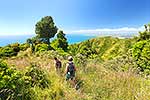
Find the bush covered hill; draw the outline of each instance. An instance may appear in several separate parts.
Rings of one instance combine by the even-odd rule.
[[[53,48],[53,51],[56,51],[60,53],[67,53],[73,56],[80,54],[88,58],[94,59],[92,58],[98,58],[103,60],[107,60],[112,59],[115,57],[125,54],[128,50],[132,48],[133,45],[136,41],[136,39],[122,39],[111,37],[98,37],[85,41],[81,42],[81,43],[69,45],[67,52],[58,47],[56,49],[56,47],[54,48],[55,44],[55,43],[52,42],[51,44],[54,49]],[[24,53],[28,51],[28,52],[31,51],[32,53],[32,50],[29,50],[31,48],[32,49],[32,46],[30,44],[26,43],[21,44],[17,43],[13,43],[15,44],[10,44],[6,46],[0,48],[0,57],[8,57],[15,56],[19,53],[20,55],[20,52],[24,52]],[[48,45],[44,43],[39,43],[41,44],[36,44],[34,47],[34,52],[38,52],[47,51],[48,49]]]
[[[148,93],[150,92],[150,80],[143,75],[145,74],[140,74],[140,70],[138,69],[135,61],[132,56],[132,51],[130,50],[135,43],[137,39],[121,39],[110,37],[99,37],[101,38],[96,38],[85,41],[78,44],[69,45],[68,51],[64,52],[62,49],[52,50],[47,50],[47,44],[37,44],[35,47],[35,52],[32,52],[30,45],[26,44],[20,44],[16,43],[1,48],[2,52],[1,52],[0,73],[0,98],[3,100],[30,100],[28,99],[35,100],[115,100],[119,99],[124,100],[148,100],[150,96]],[[67,58],[70,54],[74,57],[74,61],[77,67],[77,84],[81,87],[77,90],[70,85],[69,82],[66,82],[63,72],[67,62]],[[62,60],[63,65],[62,70],[62,74],[60,75],[55,72],[53,61],[53,56],[56,56]]]
[[[69,53],[73,55],[82,54],[82,55],[92,59],[95,58],[97,58],[103,60],[109,60],[127,53],[129,49],[131,49],[133,45],[136,41],[136,39],[120,39],[116,37],[117,38],[113,37],[108,36],[110,37],[99,37],[88,40],[77,44],[70,45],[69,48]]]

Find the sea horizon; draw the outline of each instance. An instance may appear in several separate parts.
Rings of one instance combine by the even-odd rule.
[[[82,34],[84,33],[80,34],[72,33],[73,34],[69,33],[71,34],[66,34],[66,37],[69,44],[79,43],[80,42],[93,38],[99,37],[103,37],[110,36],[119,38],[123,39],[121,38],[131,38],[135,36],[138,36],[138,33],[130,33],[114,34],[108,34],[110,33],[106,34]],[[6,45],[18,42],[19,43],[25,43],[28,38],[31,38],[37,35],[33,34],[28,34],[30,35],[25,34],[27,35],[0,35],[0,46],[6,46]],[[56,38],[56,36],[53,38],[51,38],[51,41]]]
[[[28,38],[31,38],[35,36],[36,35],[33,34],[29,35],[4,35],[0,36],[0,46],[2,47],[8,45],[8,44],[17,43],[17,42],[23,44],[21,43],[25,43]],[[66,37],[69,44],[78,43],[83,41],[86,40],[96,37],[98,36],[89,35],[77,34],[66,34]],[[54,39],[53,37],[52,39]]]

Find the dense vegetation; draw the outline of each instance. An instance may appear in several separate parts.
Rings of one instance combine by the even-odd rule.
[[[73,55],[82,54],[82,55],[92,59],[96,59],[95,58],[103,60],[109,60],[114,58],[118,56],[120,56],[124,54],[130,49],[132,48],[132,46],[135,42],[135,40],[133,39],[122,39],[110,37],[98,37],[100,38],[96,38],[82,42],[82,43],[70,45],[69,48],[69,52]]]
[[[145,30],[144,32],[140,32],[140,35],[137,43],[134,45],[133,50],[133,56],[136,61],[136,62],[138,65],[138,66],[142,72],[144,72],[149,75],[150,73],[150,25],[145,25]]]
[[[39,21],[36,25],[36,30],[37,36],[27,39],[27,43],[22,44],[16,43],[5,46],[0,48],[0,100],[65,100],[149,100],[150,94],[150,82],[149,78],[150,70],[150,29],[150,25],[145,25],[145,31],[140,33],[138,37],[129,39],[122,39],[111,37],[99,37],[95,38],[76,44],[68,45],[67,39],[63,31],[59,31],[56,34],[57,28],[54,24],[53,20],[50,16],[46,16]],[[65,66],[67,62],[67,58],[70,54],[73,56],[75,64],[77,68],[76,81],[78,87],[76,90],[69,82],[65,81],[64,72]],[[53,57],[58,57],[62,62],[63,65],[61,74],[56,73],[55,68],[53,62]],[[49,39],[55,35],[57,35],[56,39],[55,39],[50,43]],[[46,29],[50,27],[50,29]]]

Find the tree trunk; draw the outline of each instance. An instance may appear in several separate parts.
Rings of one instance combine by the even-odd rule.
[[[31,46],[32,54],[35,50],[35,48],[33,43],[31,43]]]
[[[51,39],[47,38],[48,48],[49,51],[50,49],[50,40]]]

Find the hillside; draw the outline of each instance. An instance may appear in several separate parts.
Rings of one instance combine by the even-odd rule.
[[[69,52],[74,55],[76,55],[80,53],[81,54],[85,56],[93,59],[98,58],[105,61],[106,60],[110,60],[114,58],[122,55],[127,53],[129,49],[131,49],[133,45],[136,41],[135,39],[122,39],[111,37],[96,37],[98,38],[94,38],[77,44],[70,45],[69,48],[70,51]]]
[[[74,44],[69,46],[69,51],[65,52],[61,50],[54,51],[54,50],[47,51],[45,48],[46,44],[41,44],[37,46],[39,51],[32,53],[30,46],[25,44],[19,45],[21,44],[15,44],[1,48],[4,51],[0,54],[7,56],[0,59],[4,60],[0,62],[1,69],[0,71],[1,83],[0,88],[1,86],[0,94],[1,92],[0,98],[4,99],[10,97],[8,98],[19,100],[21,99],[26,100],[30,99],[33,100],[101,100],[114,100],[118,99],[125,100],[148,100],[150,96],[148,93],[150,92],[149,85],[150,85],[150,81],[144,77],[140,75],[136,65],[130,54],[130,50],[135,41],[134,39],[121,39],[109,37],[98,37],[82,42],[78,44]],[[77,91],[69,82],[65,81],[64,70],[67,62],[67,58],[69,55],[73,55],[74,61],[77,68],[76,81],[78,87]],[[56,73],[54,66],[53,59],[55,55],[61,60],[63,65],[61,74]],[[5,51],[9,50],[9,52],[4,52]],[[5,61],[7,64],[6,66]],[[15,51],[15,53],[12,52]]]

